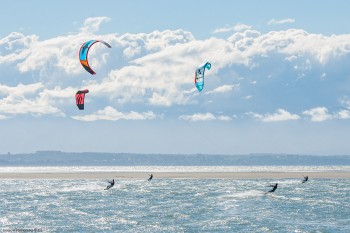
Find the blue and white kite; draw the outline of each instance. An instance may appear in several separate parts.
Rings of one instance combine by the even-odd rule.
[[[205,69],[211,70],[211,63],[207,62],[205,64],[196,69],[195,74],[195,80],[194,80],[196,88],[197,88],[199,92],[203,90],[204,86],[204,79]]]

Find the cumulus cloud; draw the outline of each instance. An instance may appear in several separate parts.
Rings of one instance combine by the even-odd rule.
[[[316,122],[320,122],[333,119],[350,119],[350,111],[346,109],[341,110],[337,112],[331,113],[329,113],[328,109],[325,107],[318,107],[303,111],[303,114],[311,118],[310,119],[310,120]]]
[[[23,60],[30,55],[30,47],[38,41],[38,36],[34,35],[26,36],[20,33],[16,32],[12,32],[12,33],[7,36],[7,37],[0,39],[0,64],[5,63],[14,63],[19,62]]]
[[[52,95],[52,91],[45,90],[42,83],[35,83],[26,85],[20,84],[14,87],[10,87],[2,85],[0,85],[0,94],[3,98],[0,99],[0,112],[2,115],[6,114],[6,118],[22,114],[30,114],[35,116],[46,115],[51,115],[64,116],[64,114],[58,107],[54,106],[53,99],[54,98],[46,98],[51,94],[51,97],[54,97],[56,95]],[[63,97],[61,93],[61,97]]]
[[[317,91],[316,84],[325,85],[320,81],[335,81],[336,85],[326,87],[329,89],[333,88],[333,94],[323,98],[340,99],[334,88],[347,85],[346,79],[339,78],[348,75],[335,73],[340,69],[333,68],[343,59],[350,59],[350,35],[326,35],[309,33],[300,29],[292,29],[263,33],[252,29],[249,25],[239,24],[232,27],[228,26],[220,31],[232,32],[231,36],[226,39],[212,37],[204,40],[195,38],[191,32],[183,30],[169,30],[132,34],[98,34],[99,27],[110,19],[106,17],[87,18],[78,33],[41,40],[39,35],[26,35],[16,32],[0,39],[0,68],[12,75],[2,76],[0,91],[0,101],[2,105],[2,115],[13,114],[59,114],[64,115],[71,106],[69,100],[80,87],[93,90],[88,94],[100,104],[95,108],[100,110],[104,106],[112,106],[118,108],[123,105],[134,103],[156,109],[184,106],[190,109],[195,106],[195,111],[213,111],[211,110],[198,109],[206,103],[214,103],[220,98],[220,105],[231,106],[232,100],[243,112],[252,111],[264,101],[275,109],[298,98],[298,91],[313,86]],[[193,90],[193,74],[198,65],[209,60],[213,66],[209,73],[216,78],[211,80],[211,90],[204,89],[204,94],[226,93],[225,97],[218,95],[197,95]],[[107,41],[111,44],[112,50],[98,45],[91,49],[90,62],[98,75],[90,76],[81,66],[77,58],[77,53],[82,43],[91,37]],[[262,115],[263,118],[275,120],[296,116],[283,111],[268,115]],[[347,111],[339,111],[331,114],[333,118],[347,119]],[[283,98],[275,98],[284,92],[291,95],[288,101],[281,103]],[[311,103],[318,107],[319,96],[315,96]],[[18,80],[24,80],[25,88],[30,89],[26,93]],[[21,113],[13,109],[23,104]],[[297,86],[301,77],[305,79],[302,86]],[[306,79],[311,72],[316,74]],[[300,106],[300,112],[307,107]],[[271,95],[271,99],[262,99]],[[232,110],[227,115],[235,114]],[[293,86],[294,90],[285,88]],[[20,92],[16,97],[15,92]]]
[[[340,110],[340,111],[336,113],[335,117],[339,119],[350,119],[350,111],[348,110]]]
[[[325,107],[316,107],[318,108],[314,108],[307,110],[303,111],[303,114],[311,117],[311,121],[319,122],[327,120],[332,119],[332,115],[328,114],[328,109]]]
[[[111,19],[107,17],[92,17],[85,19],[85,20],[82,27],[80,29],[81,32],[86,33],[94,33],[98,31],[102,23],[107,22]]]
[[[333,113],[329,113],[327,108],[325,107],[316,107],[318,108],[314,108],[307,110],[303,111],[302,114],[308,117],[311,121],[316,122],[320,122],[328,120],[337,119],[350,119],[350,111],[345,109]],[[287,111],[283,109],[278,109],[275,113],[271,114],[267,113],[268,114],[260,114],[252,112],[247,113],[247,115],[264,122],[289,121],[287,120],[298,120],[302,118],[300,116],[296,114],[292,114]]]
[[[133,111],[125,113],[121,112],[120,112],[116,109],[110,106],[108,106],[103,109],[96,112],[90,115],[78,116],[72,116],[72,118],[77,120],[84,121],[90,121],[107,120],[111,121],[126,120],[146,120],[155,119],[156,115],[151,111],[140,113]]]
[[[189,115],[183,115],[179,116],[179,119],[183,120],[192,121],[210,121],[214,120],[225,121],[231,121],[232,119],[231,117],[222,115],[216,116],[211,113],[195,113],[197,114]]]
[[[277,113],[269,114],[265,114],[263,115],[251,112],[247,114],[249,115],[264,122],[273,122],[280,121],[297,120],[301,117],[295,114],[292,114],[287,111],[283,109],[279,109],[275,112]]]
[[[277,19],[272,19],[267,23],[270,25],[278,25],[283,24],[294,23],[295,21],[295,19],[291,18],[284,18],[286,19],[275,20]]]
[[[15,63],[15,65],[21,73],[25,73],[31,71],[39,70],[43,76],[47,74],[47,79],[51,78],[48,71],[55,72],[55,69],[63,70],[67,73],[71,73],[75,74],[80,73],[75,70],[80,70],[78,64],[76,62],[76,55],[77,53],[76,48],[80,42],[76,42],[80,39],[73,36],[59,37],[43,41],[39,41],[38,36],[34,35],[25,36],[25,35],[18,33],[13,33],[0,42],[0,47],[6,47],[6,54],[0,53],[0,63]]]

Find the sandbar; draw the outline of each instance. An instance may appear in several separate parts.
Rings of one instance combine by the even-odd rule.
[[[153,174],[155,179],[290,179],[302,179],[304,175],[308,175],[310,179],[350,179],[350,172],[300,172],[158,172]],[[40,172],[36,173],[30,172],[32,173],[0,173],[0,179],[113,179],[148,179],[150,173],[140,172],[92,172],[56,173]]]

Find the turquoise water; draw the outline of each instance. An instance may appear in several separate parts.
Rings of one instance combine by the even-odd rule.
[[[13,232],[22,230],[42,232],[350,232],[350,179],[312,179],[305,184],[301,184],[301,179],[255,180],[207,179],[202,180],[180,179],[155,179],[150,182],[143,180],[117,180],[115,186],[107,191],[103,190],[107,184],[107,180],[0,180],[0,231],[7,232]],[[264,195],[269,189],[268,185],[276,182],[280,183],[275,193]]]

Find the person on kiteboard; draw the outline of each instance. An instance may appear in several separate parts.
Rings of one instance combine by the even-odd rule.
[[[150,176],[148,180],[149,181],[151,181],[153,178],[153,174],[148,175]]]
[[[304,183],[308,181],[308,176],[304,176],[304,180],[301,182]]]
[[[275,183],[275,185],[271,185],[268,187],[273,187],[272,190],[268,191],[268,193],[275,192],[276,188],[277,190],[278,183]]]
[[[112,181],[107,181],[111,184],[109,185],[104,189],[107,190],[114,186],[115,182],[113,178]]]

